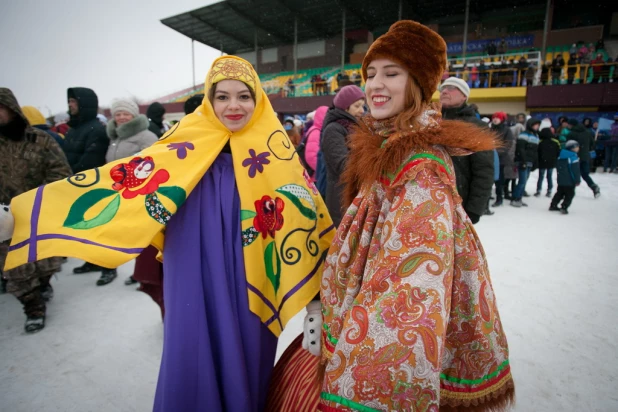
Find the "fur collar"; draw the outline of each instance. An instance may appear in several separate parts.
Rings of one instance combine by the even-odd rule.
[[[114,120],[110,120],[107,125],[107,133],[110,139],[124,139],[135,135],[149,128],[149,122],[147,117],[143,115],[139,115],[127,123],[126,123],[118,127],[116,126],[116,122]]]
[[[413,130],[402,132],[388,127],[393,121],[377,121],[369,116],[363,119],[362,123],[354,129],[350,137],[350,154],[341,180],[345,185],[344,200],[346,206],[350,204],[362,186],[379,180],[383,173],[392,173],[415,151],[421,151],[435,145],[443,146],[452,155],[465,155],[474,152],[491,150],[499,146],[494,133],[488,128],[483,129],[471,123],[455,120],[442,120],[439,113],[435,110],[430,108],[423,113],[419,122],[420,126],[417,130]]]

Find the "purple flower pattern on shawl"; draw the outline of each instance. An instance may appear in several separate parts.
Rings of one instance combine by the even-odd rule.
[[[270,160],[266,159],[271,154],[268,152],[264,152],[256,155],[255,149],[249,149],[249,155],[250,157],[244,160],[242,164],[245,167],[249,167],[249,171],[248,173],[250,178],[254,178],[257,172],[263,173],[264,169],[264,165],[270,164]]]
[[[186,158],[188,153],[187,150],[194,150],[194,146],[192,143],[188,142],[182,142],[178,143],[171,143],[167,145],[168,149],[171,150],[177,150],[177,154],[178,158],[182,160]]]

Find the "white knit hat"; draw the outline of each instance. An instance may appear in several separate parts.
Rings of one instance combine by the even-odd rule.
[[[465,97],[466,97],[466,102],[469,97],[470,93],[470,89],[467,83],[463,80],[459,78],[455,77],[450,77],[444,81],[440,87],[440,91],[442,91],[442,88],[446,86],[453,86],[460,90]]]
[[[551,120],[547,118],[546,118],[542,120],[540,125],[539,130],[540,131],[547,128],[548,129],[550,129],[552,126]]]
[[[134,101],[127,99],[118,99],[113,101],[111,107],[111,112],[112,116],[119,111],[124,111],[129,113],[136,117],[140,114],[138,105]]]
[[[56,124],[69,122],[70,118],[69,114],[65,112],[63,112],[56,114],[54,117],[54,123]]]

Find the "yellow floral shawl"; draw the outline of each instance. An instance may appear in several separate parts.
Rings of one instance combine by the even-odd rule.
[[[276,116],[255,72],[249,63],[237,57],[225,56],[216,60],[206,78],[205,95],[219,81],[227,79],[240,80],[252,88],[256,96],[256,106],[252,118],[242,130],[232,133],[218,120],[207,97],[193,114],[185,117],[155,144],[130,158],[122,159],[41,187],[14,198],[11,204],[16,226],[4,270],[52,256],[73,256],[102,266],[116,267],[138,256],[151,243],[164,252],[164,228],[229,141],[241,203],[242,236],[250,309],[278,336],[288,321],[318,293],[322,265],[334,234],[334,227],[321,197],[301,165],[293,147]]]

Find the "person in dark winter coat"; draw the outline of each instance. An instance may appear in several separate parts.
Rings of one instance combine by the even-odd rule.
[[[581,176],[582,178],[593,192],[595,198],[598,198],[601,194],[599,186],[594,182],[590,176],[591,160],[590,150],[594,150],[595,141],[593,133],[577,121],[578,120],[573,118],[568,120],[569,128],[570,130],[567,139],[577,141],[579,145],[579,153]]]
[[[577,71],[577,59],[575,54],[571,54],[567,65],[567,83],[572,85],[574,81],[574,77]]]
[[[477,223],[486,210],[494,182],[494,156],[493,151],[480,151],[467,156],[453,156],[452,159],[455,167],[457,188],[463,202],[463,206],[472,222]],[[442,105],[442,118],[449,120],[462,120],[476,125],[485,130],[488,126],[476,116],[476,112],[467,103],[470,91],[469,87],[463,80],[451,77],[440,86],[440,101]]]
[[[166,110],[162,104],[158,102],[154,102],[148,107],[146,116],[147,116],[150,122],[149,129],[152,132],[159,138],[164,134],[167,130],[163,122],[163,118],[165,114]]]
[[[519,174],[518,184],[513,193],[513,198],[510,205],[516,207],[528,206],[522,200],[530,172],[534,166],[538,164],[538,148],[539,142],[538,131],[541,121],[537,119],[531,118],[527,122],[525,131],[520,134],[517,140],[516,147],[515,162],[518,168]]]
[[[538,159],[539,175],[537,183],[537,189],[534,197],[540,197],[544,179],[546,175],[548,187],[546,196],[551,197],[553,186],[553,173],[557,163],[557,160],[561,150],[559,141],[555,137],[551,131],[550,126],[542,124],[539,133],[540,142],[538,148]]]
[[[558,189],[551,203],[549,211],[561,211],[562,214],[568,214],[568,209],[575,195],[575,187],[579,185],[581,181],[580,170],[580,162],[577,154],[580,148],[578,143],[573,140],[569,140],[566,144],[566,148],[561,150],[559,158],[557,162],[558,178]],[[557,205],[562,202],[561,206]]]
[[[97,118],[98,104],[97,96],[92,89],[77,87],[67,89],[70,120],[67,124],[71,127],[65,137],[65,143],[62,147],[74,174],[87,170],[102,166],[106,163],[105,157],[109,146],[109,140],[105,127]],[[96,271],[106,271],[107,269],[97,265],[86,262],[81,266],[73,269],[73,273],[80,274]]]
[[[540,80],[542,85],[548,85],[549,81],[549,73],[552,67],[552,63],[551,61],[547,61],[542,65],[541,70],[541,76]]]
[[[0,202],[4,211],[9,211],[8,206],[13,198],[21,194],[46,184],[66,178],[71,175],[71,170],[64,154],[57,142],[49,135],[41,130],[31,126],[20,108],[12,91],[6,88],[0,88],[0,150],[2,154],[0,158]],[[10,270],[3,271],[10,243],[7,239],[0,239],[0,273],[7,282],[6,289],[22,303],[27,318],[25,328],[26,333],[37,332],[45,327],[46,301],[53,297],[53,290],[50,284],[51,277],[61,267],[61,258],[53,257],[26,264]]]
[[[197,107],[201,105],[204,98],[204,94],[196,94],[186,100],[183,108],[186,116],[187,115],[193,113]]]
[[[105,157],[109,144],[109,140],[104,126],[97,120],[98,102],[97,95],[89,88],[74,87],[67,90],[70,119],[68,123],[70,128],[65,137],[63,149],[74,174],[105,165]]]
[[[501,146],[498,150],[499,166],[499,177],[496,183],[496,202],[491,206],[498,207],[503,204],[505,179],[505,172],[508,168],[512,169],[514,160],[511,154],[511,148],[513,145],[515,140],[512,132],[506,123],[507,115],[505,112],[496,112],[492,117],[492,123],[491,127],[496,133],[501,142]]]
[[[562,69],[564,68],[565,64],[564,58],[563,58],[562,54],[558,54],[554,59],[554,60],[552,64],[552,84],[556,85],[560,84],[561,78]]]
[[[335,226],[339,225],[343,216],[344,208],[347,206],[343,200],[344,185],[340,181],[341,175],[344,171],[349,152],[348,137],[351,130],[363,115],[365,98],[364,92],[357,86],[349,85],[342,88],[334,98],[334,104],[326,114],[322,128],[320,144],[320,150],[322,154],[326,170],[327,184],[325,202]]]

